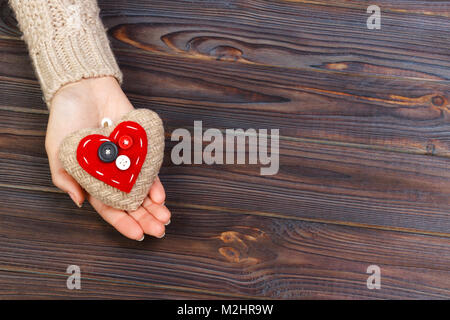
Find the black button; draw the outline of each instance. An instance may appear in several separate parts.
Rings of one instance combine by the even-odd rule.
[[[113,143],[109,141],[102,143],[98,149],[98,157],[99,157],[101,161],[109,163],[110,162],[114,162],[118,155],[118,147]]]

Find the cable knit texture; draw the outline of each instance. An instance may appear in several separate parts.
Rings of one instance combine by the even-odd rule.
[[[28,46],[30,56],[32,60],[44,94],[44,99],[49,107],[52,98],[59,88],[66,84],[86,78],[105,76],[113,76],[122,84],[122,75],[110,47],[106,32],[99,15],[99,9],[96,0],[10,0],[10,4],[15,12],[23,37]]]

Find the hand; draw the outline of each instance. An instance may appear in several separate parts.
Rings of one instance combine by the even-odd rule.
[[[71,133],[84,128],[95,128],[99,127],[102,119],[106,117],[116,122],[125,114],[133,110],[133,107],[121,89],[115,78],[111,77],[84,79],[78,82],[66,85],[59,90],[52,99],[45,143],[53,183],[62,190],[68,193],[74,202],[80,207],[85,200],[86,194],[79,184],[65,171],[58,157],[58,149],[63,139]],[[165,227],[170,221],[170,212],[164,204],[165,198],[165,191],[160,181],[157,177],[150,188],[148,195],[143,203],[136,211],[127,212],[109,207],[90,195],[87,195],[87,199],[99,214],[122,234],[131,239],[142,241],[145,233],[160,238],[165,235]]]

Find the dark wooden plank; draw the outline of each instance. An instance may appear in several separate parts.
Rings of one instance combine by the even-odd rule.
[[[99,1],[105,25],[110,28],[118,26],[114,33],[119,40],[137,47],[151,51],[185,54],[191,57],[235,59],[246,62],[295,68],[300,67],[337,70],[350,72],[418,77],[429,79],[449,79],[448,66],[449,45],[447,31],[450,26],[450,1],[388,1],[376,2],[382,9],[382,30],[368,30],[366,26],[368,2],[364,1],[263,1],[259,0],[230,2],[226,0],[210,1],[205,6],[205,1],[115,1]],[[19,36],[18,32],[5,1],[0,3],[2,10],[2,22],[0,29],[5,36]]]
[[[190,58],[206,60],[212,59],[227,60],[260,65],[301,69],[332,70],[359,74],[419,78],[433,80],[450,79],[448,35],[446,31],[450,26],[450,2],[440,2],[431,15],[408,12],[408,6],[398,7],[404,10],[382,10],[382,29],[370,31],[366,26],[368,2],[364,1],[354,1],[348,6],[340,6],[344,1],[330,1],[319,4],[291,1],[258,1],[235,1],[230,5],[230,1],[215,1],[214,5],[205,7],[201,1],[195,1],[187,7],[185,1],[138,3],[134,6],[120,6],[120,17],[117,13],[117,2],[106,1],[102,3],[104,21],[111,30],[113,37],[123,43],[151,52],[182,55]],[[437,9],[445,15],[439,15]],[[422,9],[428,8],[423,4]]]
[[[209,117],[204,113],[212,113],[216,118],[214,125],[220,127],[239,125],[245,128],[255,125],[264,126],[279,126],[283,135],[374,145],[425,153],[432,149],[437,154],[448,155],[448,126],[442,115],[448,106],[449,83],[398,82],[398,78],[418,78],[430,80],[450,79],[449,62],[450,44],[446,30],[449,23],[450,2],[426,2],[409,1],[396,5],[383,2],[390,9],[383,13],[383,28],[374,32],[365,28],[367,1],[270,1],[216,1],[205,6],[203,1],[184,2],[180,1],[139,2],[133,7],[121,2],[102,1],[103,17],[116,46],[121,64],[126,76],[125,88],[127,92],[153,97],[146,104],[164,99],[161,112],[173,109],[174,99],[177,107],[184,104],[190,107],[183,109],[183,116],[192,111],[194,119]],[[137,48],[140,55],[145,51],[152,54],[147,60],[134,63],[135,55],[128,57],[119,50],[123,48]],[[151,64],[148,76],[141,71]],[[223,114],[230,109],[234,111],[231,117]],[[361,75],[377,77],[362,80]],[[202,109],[199,113],[195,110],[200,102]],[[417,133],[411,132],[411,128],[417,128]],[[220,109],[214,105],[221,102]],[[247,113],[238,112],[245,108]],[[180,66],[181,74],[175,66]],[[223,105],[222,97],[227,99]]]
[[[373,31],[365,28],[367,2],[359,1],[270,2],[254,1],[239,2],[217,1],[205,7],[203,1],[170,1],[134,2],[100,1],[104,19],[110,31],[117,54],[126,78],[124,87],[136,104],[152,104],[157,111],[173,118],[172,113],[181,113],[194,119],[211,116],[214,126],[225,127],[233,123],[243,127],[272,125],[281,128],[282,135],[371,145],[411,152],[449,155],[448,125],[446,117],[449,100],[449,44],[447,40],[449,1],[427,2],[411,1],[394,4],[383,2],[387,7],[382,30]],[[16,66],[28,63],[25,47],[19,43],[18,52],[13,40],[6,38],[2,48],[3,75],[9,84],[4,90],[8,105],[33,106],[44,107],[30,68],[20,68]],[[14,25],[5,8],[3,18],[8,30],[14,30]],[[245,108],[248,112],[236,118],[236,113]],[[37,99],[30,103],[30,94]],[[16,81],[11,89],[11,77]],[[20,90],[21,80],[25,87]]]
[[[89,206],[78,210],[64,194],[27,191],[18,192],[0,187],[0,249],[0,265],[13,269],[60,274],[70,264],[80,265],[83,275],[90,278],[174,287],[206,293],[213,292],[239,297],[308,298],[450,298],[450,292],[450,240],[446,238],[303,222],[293,220],[237,214],[232,212],[199,210],[172,206],[174,214],[165,239],[148,239],[138,242],[125,239],[104,223]],[[381,267],[382,290],[368,290],[366,268],[373,263]],[[92,286],[92,295],[97,289]],[[16,288],[12,282],[11,291]],[[46,208],[45,213],[39,208]]]
[[[79,261],[94,281],[125,282],[124,296],[154,297],[160,286],[170,286],[167,297],[212,296],[296,298],[449,298],[448,160],[414,154],[449,155],[448,123],[449,91],[449,1],[382,1],[382,30],[372,31],[365,29],[366,1],[177,1],[134,1],[99,1],[125,78],[124,88],[136,107],[151,107],[161,114],[169,132],[178,127],[191,127],[194,120],[203,119],[205,127],[228,128],[281,128],[281,171],[276,177],[260,177],[258,166],[172,166],[167,157],[161,175],[168,191],[168,201],[175,215],[166,240],[136,243],[124,239],[102,222],[89,207],[80,213],[68,199],[51,186],[43,145],[47,113],[25,49],[5,1],[0,1],[0,186],[0,233],[0,268],[24,275],[31,270],[48,276],[28,278],[33,283],[50,279],[50,295],[63,295],[54,279],[67,265],[66,259]],[[365,289],[365,267],[374,263],[382,266],[383,290],[374,292]],[[11,295],[46,296],[47,290],[29,292],[23,286],[11,284]],[[306,222],[317,221],[370,227],[378,230]],[[102,297],[94,283],[85,296]],[[1,271],[2,283],[10,284],[10,271]],[[448,236],[443,238],[412,234],[417,232]],[[153,285],[148,291],[130,287]],[[383,228],[411,232],[405,233],[379,230]]]
[[[280,144],[280,170],[276,176],[260,176],[260,165],[192,165],[174,166],[170,159],[171,150],[175,142],[166,141],[166,153],[161,176],[167,190],[168,200],[174,203],[185,203],[196,206],[207,206],[241,211],[258,215],[274,215],[307,220],[354,224],[384,228],[403,228],[413,232],[435,232],[449,235],[450,225],[449,213],[450,203],[450,176],[447,158],[418,155],[407,155],[400,153],[307,142],[282,140]],[[44,131],[47,115],[7,111],[0,111],[0,127],[4,128],[0,135],[0,180],[2,184],[22,188],[48,190],[57,190],[52,185],[44,148]],[[166,127],[168,140],[173,127]],[[20,128],[13,129],[16,123],[21,123]]]
[[[0,299],[46,299],[120,299],[222,299],[227,298],[222,295],[216,296],[212,294],[204,294],[193,291],[188,292],[180,290],[175,290],[168,287],[160,288],[144,283],[136,284],[124,282],[119,280],[111,281],[103,279],[99,280],[94,280],[81,274],[81,290],[69,290],[66,286],[66,282],[69,275],[63,272],[59,274],[55,274],[41,273],[28,270],[11,270],[6,267],[4,271],[0,265]]]
[[[450,152],[449,125],[446,117],[450,93],[448,83],[376,78],[362,80],[357,76],[271,68],[271,73],[264,67],[226,62],[193,60],[181,57],[168,57],[161,55],[144,56],[140,53],[123,51],[117,56],[125,73],[124,88],[136,107],[151,107],[174,126],[192,125],[194,120],[202,119],[208,126],[220,128],[279,128],[282,136],[354,144],[370,145],[380,148],[405,152],[448,156]],[[15,68],[7,68],[8,61],[12,61],[14,54],[6,52],[0,82],[1,105],[10,107],[33,108],[43,112],[45,109],[37,83],[29,78],[32,74],[23,74],[23,78],[17,78]],[[0,40],[0,45],[8,46],[16,46],[13,42]],[[27,64],[26,59],[23,55],[21,64]]]
[[[282,136],[368,145],[394,150],[426,154],[432,149],[434,155],[449,156],[449,126],[446,118],[450,88],[449,83],[440,83],[395,79],[367,78],[345,75],[292,70],[269,69],[250,65],[239,66],[230,62],[221,63],[189,60],[185,58],[157,56],[146,56],[136,53],[123,52],[118,58],[125,73],[124,89],[137,107],[147,106],[157,110],[164,118],[191,121],[201,119],[211,127],[226,128],[279,128]]]

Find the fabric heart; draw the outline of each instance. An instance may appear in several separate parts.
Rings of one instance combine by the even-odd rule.
[[[77,158],[78,162],[83,169],[91,175],[109,185],[127,193],[130,192],[139,174],[147,154],[147,136],[145,131],[138,123],[130,121],[126,121],[117,125],[109,137],[107,137],[97,134],[85,136],[78,145],[77,152]],[[110,162],[104,162],[99,158],[98,151],[101,146],[104,142],[111,142],[118,146],[120,137],[128,137],[130,146],[125,149],[118,147],[117,156],[125,156],[129,159],[131,164],[129,168],[125,170],[121,170],[114,161]]]
[[[136,109],[124,116],[116,126],[94,129],[85,129],[74,133],[65,138],[59,150],[59,157],[66,171],[90,194],[104,203],[112,207],[128,211],[136,210],[140,206],[147,195],[150,187],[158,173],[162,163],[164,148],[164,131],[161,120],[155,112],[145,109]],[[107,157],[109,152],[116,152],[115,157],[116,161],[108,161],[102,159],[99,149],[104,143],[115,146],[116,150],[106,150],[105,156]],[[126,159],[120,163],[120,159]]]

